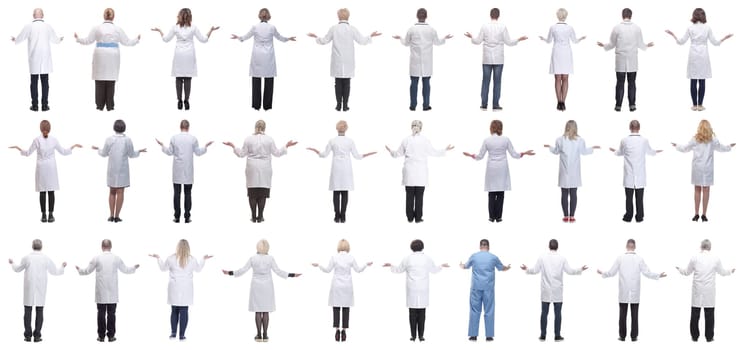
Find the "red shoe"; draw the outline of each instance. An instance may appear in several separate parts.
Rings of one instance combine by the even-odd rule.
[[[573,217],[569,217],[569,222],[571,223],[575,223],[576,219]]]
[[[561,220],[564,222],[569,222],[569,217],[565,217]]]

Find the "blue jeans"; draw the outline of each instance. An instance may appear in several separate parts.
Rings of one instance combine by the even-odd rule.
[[[471,289],[470,296],[470,312],[468,332],[468,337],[477,337],[479,330],[479,324],[481,311],[483,310],[484,314],[484,320],[486,337],[494,337],[494,290],[481,290]]]
[[[179,332],[179,339],[185,339],[185,332],[188,322],[188,306],[172,306],[171,317],[171,337],[175,337],[177,329]]]
[[[555,314],[554,321],[554,334],[556,338],[560,336],[562,316],[562,302],[553,302],[554,310]],[[540,338],[546,338],[547,320],[550,303],[548,302],[541,302],[541,314],[540,325],[541,329]]]
[[[417,99],[418,85],[419,77],[411,76],[410,95],[410,108],[415,109],[417,105]],[[422,77],[421,79],[423,82],[422,92],[423,98],[423,107],[426,108],[430,107],[430,77]]]
[[[503,68],[503,64],[483,64],[483,75],[481,93],[481,107],[485,109],[488,105],[488,92],[492,74],[493,76],[494,85],[493,88],[493,107],[500,107],[499,103],[501,91],[501,80]]]

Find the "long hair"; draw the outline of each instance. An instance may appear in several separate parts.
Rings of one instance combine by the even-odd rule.
[[[181,27],[189,27],[191,26],[192,18],[192,14],[190,9],[188,8],[183,8],[179,11],[178,16],[177,24]]]
[[[700,121],[695,138],[695,140],[700,143],[707,143],[711,141],[715,135],[710,124],[707,120],[704,119]]]
[[[570,140],[574,140],[578,137],[577,130],[577,124],[574,120],[570,120],[566,122],[564,136]]]
[[[187,240],[182,239],[177,243],[176,254],[179,266],[184,268],[188,262],[190,257],[190,246]]]

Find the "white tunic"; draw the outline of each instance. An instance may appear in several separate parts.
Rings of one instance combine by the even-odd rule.
[[[714,151],[727,152],[731,150],[731,146],[721,143],[715,138],[709,142],[705,143],[700,143],[693,138],[690,142],[685,145],[677,145],[676,150],[683,152],[693,151],[691,178],[691,184],[698,186],[710,186],[714,184]]]
[[[339,24],[332,26],[324,37],[318,37],[315,41],[319,44],[324,45],[332,41],[332,49],[330,69],[330,76],[337,78],[353,78],[355,74],[355,55],[354,42],[363,45],[369,44],[372,40],[370,36],[364,36],[354,27],[349,24],[348,21],[340,21]]]
[[[249,312],[272,312],[276,310],[274,288],[272,276],[272,271],[278,276],[282,278],[286,278],[290,275],[278,267],[273,257],[265,254],[256,254],[249,259],[245,266],[238,270],[234,271],[234,276],[238,277],[253,269],[253,273],[249,298]]]
[[[572,140],[564,136],[556,139],[555,146],[551,146],[549,149],[551,153],[560,155],[559,160],[559,171],[558,186],[562,188],[576,188],[582,186],[581,175],[581,165],[580,163],[581,155],[588,155],[593,153],[593,148],[586,148],[585,141],[579,136]]]
[[[573,60],[572,55],[571,42],[578,43],[573,27],[563,22],[559,22],[559,23],[552,25],[545,41],[549,43],[553,42],[549,74],[573,74]]]
[[[12,267],[15,272],[20,272],[25,270],[24,275],[24,293],[23,302],[24,306],[45,306],[45,302],[47,286],[47,273],[53,275],[61,275],[65,272],[63,267],[57,268],[50,258],[38,251],[34,251],[21,259],[20,264],[13,262]]]
[[[506,191],[511,190],[509,166],[508,168],[507,152],[512,157],[517,159],[521,158],[520,153],[514,150],[510,140],[507,137],[495,134],[484,140],[481,148],[479,152],[475,157],[476,161],[484,158],[487,151],[488,157],[486,166],[485,183],[484,189],[488,192]]]
[[[92,79],[103,81],[114,81],[118,80],[120,64],[120,53],[118,45],[133,46],[139,42],[138,38],[129,39],[122,29],[115,25],[110,21],[105,21],[92,29],[87,37],[79,37],[76,42],[86,45],[91,44],[95,42],[97,46],[94,50],[92,68]],[[109,47],[106,45],[115,45],[115,47]]]
[[[330,307],[350,307],[354,306],[354,298],[351,269],[359,273],[363,272],[367,266],[366,264],[359,266],[354,258],[346,252],[342,251],[337,255],[332,257],[329,262],[327,267],[319,266],[322,271],[328,273],[334,271],[328,302]]]
[[[65,148],[60,145],[56,138],[49,136],[45,138],[39,135],[32,143],[28,150],[22,150],[21,153],[24,156],[29,156],[36,151],[37,155],[35,178],[35,186],[37,192],[55,191],[59,190],[59,186],[55,155],[55,150],[63,155],[68,155],[72,152],[70,148]]]
[[[564,272],[570,275],[579,275],[584,271],[580,268],[571,268],[564,257],[560,255],[555,251],[550,251],[539,258],[535,266],[526,270],[527,274],[536,274],[541,273],[541,302],[563,302],[563,276]]]
[[[254,36],[254,44],[251,57],[250,68],[250,76],[255,77],[274,77],[277,75],[276,60],[273,42],[274,38],[282,42],[288,41],[288,38],[281,35],[273,25],[266,22],[262,22],[252,27],[249,32],[238,39],[242,42]]]
[[[636,304],[640,302],[640,290],[641,284],[640,275],[642,274],[646,277],[652,279],[659,279],[661,274],[651,272],[645,263],[643,259],[634,252],[629,251],[623,255],[618,257],[613,265],[610,269],[602,274],[602,278],[613,277],[619,272],[619,292],[618,297],[619,303],[632,303]]]
[[[706,24],[698,22],[689,27],[681,38],[677,39],[677,43],[681,45],[685,44],[689,39],[691,43],[688,57],[687,76],[688,79],[708,79],[712,78],[712,73],[707,44],[709,40],[712,45],[718,46],[721,42],[715,38],[710,27]]]
[[[733,271],[728,269],[724,269],[719,258],[713,255],[708,250],[703,250],[699,255],[692,257],[686,269],[680,269],[680,273],[685,276],[693,274],[692,295],[692,299],[691,303],[692,307],[703,307],[710,308],[715,307],[715,286],[716,272],[722,276],[729,276]]]
[[[419,134],[406,137],[402,142],[398,149],[390,151],[391,156],[395,158],[405,156],[404,164],[402,172],[402,186],[426,186],[428,183],[428,156],[444,156],[446,153],[446,149],[437,150],[431,144],[429,140]]]
[[[607,51],[615,48],[615,72],[638,72],[638,48],[645,50],[647,46],[643,40],[641,29],[635,24],[626,19],[623,22],[615,26],[611,34],[609,43],[604,44],[604,49]]]
[[[391,266],[391,272],[398,273],[406,272],[406,304],[408,308],[414,308],[418,309],[428,307],[429,303],[429,274],[441,271],[442,267],[435,264],[433,260],[421,252],[416,252],[403,259],[399,266]]]
[[[646,187],[646,155],[655,155],[656,151],[651,148],[647,139],[636,133],[632,133],[621,141],[620,147],[616,150],[615,155],[620,156],[624,156],[624,171],[623,184],[625,188],[631,188],[638,189]]]
[[[400,39],[401,43],[405,46],[410,47],[409,75],[412,77],[428,77],[432,76],[433,68],[433,45],[442,45],[446,42],[444,38],[439,38],[435,29],[430,26],[426,23],[419,22],[410,28],[405,36]]]
[[[197,138],[185,131],[171,137],[170,144],[162,146],[162,150],[166,155],[173,156],[172,175],[172,180],[174,184],[193,184],[194,180],[194,155],[200,156],[207,152],[207,147],[199,147]]]
[[[42,19],[35,19],[33,22],[25,26],[15,39],[15,43],[18,44],[28,40],[28,50],[29,70],[30,74],[48,74],[53,72],[50,42],[57,44],[63,39],[57,36],[53,28]]]
[[[95,296],[95,302],[99,304],[115,304],[119,302],[118,287],[118,271],[128,274],[133,274],[137,269],[133,266],[126,266],[121,258],[109,251],[106,251],[91,260],[88,266],[79,270],[79,275],[87,275],[95,271],[96,273]]]
[[[183,26],[176,25],[161,39],[165,42],[169,42],[176,36],[176,44],[172,68],[172,76],[177,77],[197,77],[197,72],[196,57],[194,43],[194,38],[205,44],[210,39],[203,35],[196,26]]]
[[[491,65],[504,64],[504,45],[513,46],[517,44],[519,40],[511,39],[506,26],[493,19],[491,22],[482,26],[478,35],[472,38],[471,42],[477,45],[483,43],[483,65]]]
[[[329,190],[334,191],[347,191],[354,190],[353,174],[352,169],[351,157],[360,160],[364,158],[357,150],[353,140],[345,136],[337,136],[329,141],[324,151],[318,154],[322,158],[327,157],[329,153],[333,153],[332,165],[329,184]]]
[[[99,149],[98,154],[103,157],[108,157],[107,178],[107,186],[113,188],[121,188],[130,186],[129,162],[128,159],[138,157],[140,153],[138,150],[134,150],[131,139],[123,134],[116,134],[107,138],[103,148]]]
[[[199,261],[191,255],[185,266],[181,267],[175,254],[167,258],[165,261],[158,259],[158,263],[161,271],[169,271],[169,278],[167,304],[174,306],[188,306],[193,304],[194,295],[193,276],[193,272],[200,272],[204,266],[206,260]]]
[[[263,134],[254,134],[247,137],[244,142],[242,148],[234,148],[234,153],[239,157],[247,157],[245,173],[247,188],[271,188],[272,173],[271,159],[272,155],[277,158],[284,155],[288,152],[286,147],[277,148],[272,137]]]

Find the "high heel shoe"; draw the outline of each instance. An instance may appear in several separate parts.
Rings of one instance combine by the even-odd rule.
[[[708,220],[707,216],[706,215],[702,215],[701,218],[702,222],[707,222]]]
[[[701,217],[697,214],[696,213],[692,219],[692,221],[693,221],[697,222],[700,218]]]

